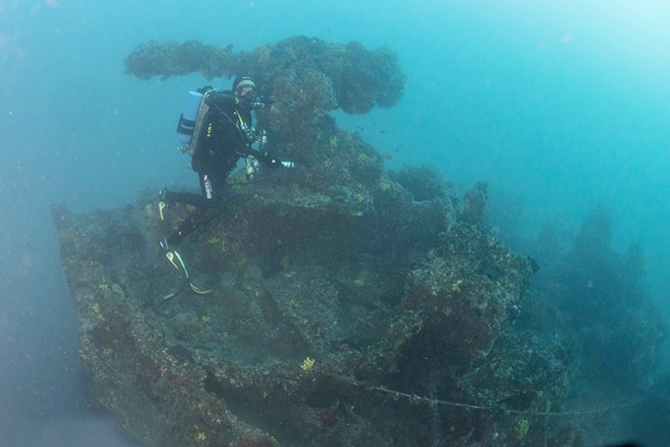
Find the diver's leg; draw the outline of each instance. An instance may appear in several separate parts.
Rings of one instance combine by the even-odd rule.
[[[184,203],[188,203],[197,207],[198,209],[188,216],[178,229],[169,236],[166,239],[162,244],[166,250],[171,246],[179,245],[183,239],[203,225],[211,221],[217,215],[221,205],[225,182],[225,178],[221,181],[215,177],[213,178],[206,174],[199,174],[202,194],[202,196],[186,193],[171,193],[173,199],[180,195],[181,200],[176,200]]]

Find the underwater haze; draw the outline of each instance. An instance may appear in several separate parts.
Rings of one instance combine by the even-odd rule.
[[[229,88],[230,79],[206,80],[198,74],[145,81],[124,74],[123,58],[142,42],[198,39],[206,44],[233,45],[236,51],[249,51],[257,46],[300,35],[343,43],[357,40],[370,50],[387,43],[397,54],[408,81],[402,99],[395,107],[360,115],[335,114],[339,125],[357,133],[389,158],[389,169],[411,164],[435,167],[463,193],[479,180],[489,184],[495,206],[506,208],[516,221],[512,238],[530,241],[547,221],[567,234],[574,233],[591,210],[603,206],[612,209],[615,246],[621,250],[638,242],[646,257],[645,289],[665,313],[670,314],[670,240],[668,233],[670,211],[670,4],[661,1],[491,0],[454,1],[276,0],[232,1],[121,0],[0,0],[0,377],[0,446],[135,446],[113,429],[111,422],[91,415],[78,353],[76,317],[62,274],[58,243],[51,219],[52,204],[62,202],[75,213],[135,203],[138,190],[176,184],[196,187],[198,177],[188,169],[188,157],[177,152],[176,124],[188,91],[208,84]]]

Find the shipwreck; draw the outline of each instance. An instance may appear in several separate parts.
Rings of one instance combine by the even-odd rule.
[[[395,53],[387,46],[371,51],[357,43],[339,44],[299,36],[244,53],[195,41],[140,44],[125,60],[127,73],[144,79],[200,72],[207,78],[251,74],[273,106],[258,111],[258,120],[275,142],[274,150],[297,165],[295,169],[265,172],[260,182],[248,183],[242,174],[230,176],[233,191],[219,217],[189,238],[178,248],[193,284],[212,293],[194,294],[181,272],[168,262],[158,243],[164,230],[155,196],[143,192],[135,205],[74,215],[63,205],[55,205],[53,214],[61,243],[63,270],[78,313],[81,353],[93,402],[113,414],[121,430],[150,445],[170,447],[351,446],[579,446],[584,439],[573,418],[550,417],[565,402],[574,370],[573,355],[565,346],[510,329],[521,313],[535,262],[510,250],[494,233],[487,215],[487,185],[477,184],[463,198],[435,171],[421,166],[385,171],[383,155],[356,134],[339,128],[329,112],[337,107],[348,113],[365,113],[375,107],[391,107],[400,99],[405,81]],[[163,211],[170,225],[176,225],[190,210],[178,204]]]

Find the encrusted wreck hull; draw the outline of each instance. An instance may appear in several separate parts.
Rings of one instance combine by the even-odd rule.
[[[439,441],[455,446],[472,441],[494,445],[513,445],[528,436],[528,417],[487,408],[523,396],[523,410],[546,409],[549,393],[559,400],[563,374],[540,375],[535,383],[497,383],[489,390],[481,376],[520,358],[491,358],[495,342],[507,331],[519,310],[531,271],[526,259],[512,254],[499,240],[483,234],[475,225],[457,221],[460,205],[449,188],[429,201],[417,202],[397,183],[382,175],[374,195],[377,205],[393,203],[394,209],[372,210],[362,215],[352,203],[349,214],[293,187],[293,205],[283,201],[283,187],[272,182],[242,187],[219,219],[179,248],[193,282],[214,286],[211,295],[197,295],[188,288],[184,277],[154,248],[160,236],[160,220],[154,204],[73,216],[61,205],[53,211],[61,240],[64,271],[79,314],[81,353],[96,401],[116,415],[120,427],[140,440],[159,446],[255,446],[259,445],[330,446],[423,446]],[[455,400],[485,408],[466,410],[437,402]],[[188,211],[178,206],[165,212],[176,220]]]
[[[121,428],[138,439],[160,447],[347,446],[452,446],[579,445],[579,437],[570,424],[535,414],[557,407],[566,394],[570,369],[560,367],[561,346],[545,346],[527,334],[508,333],[521,308],[532,269],[527,259],[511,252],[491,231],[484,213],[487,203],[486,185],[478,184],[462,202],[437,173],[423,167],[384,172],[384,157],[355,134],[339,129],[326,113],[339,106],[351,113],[363,113],[376,105],[390,107],[400,98],[404,78],[390,49],[367,52],[360,44],[336,45],[305,38],[295,38],[232,58],[230,49],[218,49],[217,66],[206,68],[211,75],[243,70],[257,76],[263,94],[275,98],[274,105],[259,112],[259,120],[276,139],[277,153],[296,162],[296,169],[270,172],[257,183],[247,184],[241,175],[231,178],[232,192],[217,219],[188,237],[177,250],[197,290],[212,290],[209,294],[194,293],[179,263],[169,263],[157,242],[192,211],[179,204],[160,211],[152,197],[141,198],[137,206],[72,216],[63,205],[55,206],[54,217],[61,243],[63,269],[78,312],[82,356],[94,401],[114,414]],[[182,48],[174,43],[141,45],[125,63],[138,76],[183,74],[203,67],[174,67]],[[167,62],[157,59],[167,47],[171,52]]]

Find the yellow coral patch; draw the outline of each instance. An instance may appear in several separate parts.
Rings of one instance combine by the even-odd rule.
[[[384,179],[382,180],[381,180],[379,185],[382,190],[385,191],[386,191],[391,188],[391,184],[388,180]]]
[[[516,434],[517,439],[521,440],[525,437],[528,432],[529,428],[529,423],[527,419],[520,419],[517,423],[514,428],[515,436]]]
[[[266,46],[262,46],[255,49],[258,54],[258,64],[262,64],[269,61],[270,60],[271,50]]]
[[[145,206],[145,212],[147,217],[150,218],[154,217],[155,213],[155,211],[153,205],[150,203]]]
[[[312,369],[315,363],[315,360],[308,357],[304,360],[304,361],[301,366],[301,369],[304,371],[308,371]]]

